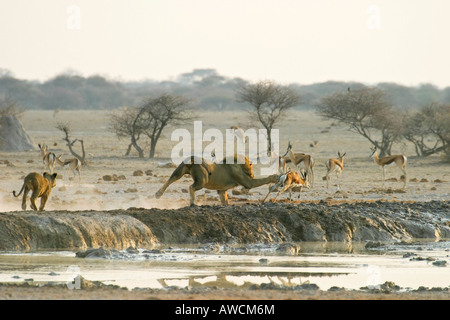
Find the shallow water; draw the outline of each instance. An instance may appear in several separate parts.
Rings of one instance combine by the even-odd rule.
[[[132,289],[136,288],[201,287],[213,286],[219,288],[249,288],[253,285],[272,284],[283,286],[293,286],[310,283],[315,284],[322,290],[327,290],[332,287],[342,287],[348,289],[359,289],[363,287],[376,287],[387,281],[391,281],[405,290],[421,287],[450,287],[450,242],[446,241],[436,242],[420,241],[412,243],[405,243],[385,245],[372,250],[365,249],[365,243],[299,243],[301,249],[299,255],[289,255],[277,253],[275,245],[248,245],[241,247],[222,246],[218,245],[198,247],[194,246],[181,246],[161,247],[151,251],[140,249],[138,253],[119,251],[107,258],[78,258],[73,251],[50,252],[46,251],[30,253],[6,252],[0,253],[0,282],[4,282],[65,283],[69,289],[78,289],[77,275],[92,281],[100,281],[105,284],[111,284]],[[434,261],[446,261],[448,265],[442,267],[434,265]]]

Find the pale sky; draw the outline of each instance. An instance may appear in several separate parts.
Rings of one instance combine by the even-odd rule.
[[[213,68],[226,77],[238,77],[252,81],[268,79],[284,83],[307,84],[331,80],[342,81],[356,81],[372,84],[383,82],[395,82],[406,85],[429,83],[442,87],[450,86],[450,1],[442,0],[185,0],[0,0],[0,68],[8,69],[18,78],[30,80],[46,80],[68,69],[74,69],[84,76],[98,74],[120,80],[172,80],[182,73],[189,72],[196,68]]]

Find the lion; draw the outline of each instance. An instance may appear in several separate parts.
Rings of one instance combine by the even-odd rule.
[[[26,205],[27,195],[30,190],[32,190],[32,194],[30,199],[31,207],[33,210],[37,211],[36,200],[37,198],[41,198],[41,202],[40,206],[39,211],[43,210],[48,199],[51,193],[52,188],[56,186],[56,179],[57,173],[51,174],[44,172],[43,175],[35,172],[32,172],[25,177],[23,186],[17,195],[15,191],[12,192],[15,197],[19,197],[22,192],[24,192],[22,202],[22,209],[26,211]]]
[[[195,192],[203,188],[213,190],[217,190],[222,204],[229,205],[227,190],[235,187],[239,185],[249,189],[270,183],[275,183],[278,179],[278,175],[273,175],[263,178],[255,179],[253,172],[253,165],[245,156],[241,164],[236,162],[238,156],[234,155],[233,163],[227,163],[225,157],[222,164],[214,163],[207,163],[202,157],[201,164],[195,164],[194,160],[195,156],[192,156],[181,163],[174,171],[166,183],[156,192],[155,196],[158,200],[163,194],[169,185],[180,179],[185,174],[190,174],[195,182],[189,188],[191,206],[195,205]]]

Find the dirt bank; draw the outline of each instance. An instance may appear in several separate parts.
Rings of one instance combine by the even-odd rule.
[[[322,201],[313,203],[251,203],[239,206],[210,206],[188,207],[177,209],[155,209],[133,208],[126,210],[76,212],[62,211],[50,211],[41,213],[27,212],[0,213],[0,250],[76,249],[102,246],[108,248],[124,249],[130,246],[137,247],[151,247],[157,243],[261,243],[277,243],[293,241],[379,241],[405,240],[416,238],[426,238],[431,239],[450,238],[450,207],[447,201],[413,202],[387,202],[383,201],[341,202],[329,203]]]
[[[169,243],[205,243],[209,242],[230,243],[264,243],[294,241],[376,241],[405,240],[413,238],[450,238],[450,206],[446,201],[418,202],[386,202],[382,201],[364,202],[345,202],[333,204],[322,202],[293,204],[286,203],[248,204],[240,206],[205,206],[172,210],[151,209],[147,210],[137,209],[128,210],[125,214],[129,214],[147,225],[160,242]]]
[[[98,212],[61,212],[57,211],[40,213],[26,212],[0,213],[0,250],[34,251],[41,249],[71,249],[103,246],[112,248],[123,249],[129,247],[146,247],[151,246],[157,241],[147,226],[138,220],[127,215],[113,214]]]

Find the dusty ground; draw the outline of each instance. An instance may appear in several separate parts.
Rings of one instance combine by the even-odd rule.
[[[169,141],[172,129],[168,128],[158,145],[156,159],[138,159],[134,153],[128,157],[123,156],[128,145],[128,140],[118,140],[115,135],[108,131],[108,112],[62,111],[55,114],[49,111],[31,111],[22,114],[22,123],[36,143],[44,143],[58,155],[63,154],[63,159],[71,156],[62,139],[64,134],[56,129],[57,123],[66,122],[71,124],[71,138],[84,139],[89,165],[83,168],[80,181],[73,177],[71,172],[57,168],[59,178],[45,210],[102,210],[125,209],[132,207],[155,208],[177,208],[189,205],[189,197],[186,191],[192,180],[186,176],[168,189],[160,200],[154,198],[155,193],[172,172],[174,168],[162,166],[170,160],[170,151],[177,142]],[[293,144],[295,152],[305,152],[313,154],[316,159],[316,175],[314,187],[302,193],[302,199],[310,201],[346,202],[384,200],[389,201],[398,200],[411,201],[448,200],[450,196],[450,174],[449,165],[442,162],[438,155],[424,159],[415,157],[413,148],[410,144],[396,145],[393,152],[406,154],[408,158],[407,189],[402,189],[402,182],[396,181],[400,176],[400,170],[394,167],[387,167],[387,181],[382,185],[380,168],[369,158],[370,152],[368,142],[359,136],[318,117],[313,112],[296,111],[279,125],[281,152],[285,150],[288,140]],[[56,288],[40,288],[37,295],[36,288],[12,288],[2,286],[0,296],[12,298],[89,299],[93,298],[116,299],[230,299],[340,299],[397,299],[435,299],[448,298],[448,293],[436,292],[425,292],[406,294],[379,294],[360,292],[310,292],[306,293],[264,290],[242,292],[225,290],[216,290],[205,292],[163,291],[145,292],[130,292],[123,290],[96,289],[91,291],[69,292]],[[0,183],[0,211],[20,211],[20,200],[11,196],[11,191],[20,189],[24,176],[30,172],[44,170],[39,150],[20,153],[0,153],[0,165],[2,172]],[[223,131],[233,125],[240,125],[245,128],[258,127],[257,123],[249,124],[244,113],[222,112],[219,119],[217,113],[205,112],[197,120],[203,120],[203,129],[217,128]],[[332,176],[332,186],[327,190],[326,182],[321,179],[325,174],[325,160],[336,155],[338,151],[347,153],[339,192],[335,184],[336,176]],[[260,201],[267,192],[267,185],[252,190],[249,195],[230,195],[232,205]],[[197,193],[198,204],[216,205],[220,202],[216,193],[202,190]],[[255,165],[255,175],[259,176],[260,165]],[[314,149],[309,145],[314,141],[320,141]],[[186,128],[192,132],[194,125],[188,124]],[[114,181],[107,181],[106,175],[112,176]],[[79,152],[79,145],[75,144],[75,149]]]
[[[55,115],[50,111],[30,111],[22,114],[22,123],[36,143],[45,143],[57,155],[63,154],[62,159],[72,157],[63,139],[63,133],[55,128],[58,123],[70,123],[72,130],[71,138],[84,139],[89,165],[83,168],[80,183],[70,171],[57,168],[59,180],[45,209],[50,210],[75,210],[92,209],[97,210],[124,209],[135,207],[179,208],[189,204],[189,197],[186,191],[192,180],[188,177],[183,178],[169,188],[160,200],[155,199],[154,194],[174,169],[160,166],[170,161],[170,151],[179,142],[170,140],[172,128],[168,128],[158,144],[156,159],[138,159],[135,153],[128,157],[123,157],[128,145],[128,140],[118,140],[115,135],[108,131],[108,112],[61,111]],[[382,185],[382,171],[370,157],[369,143],[359,136],[316,116],[313,112],[293,111],[290,118],[280,122],[280,152],[284,152],[290,140],[295,152],[305,152],[313,154],[316,160],[315,183],[312,189],[302,193],[302,200],[406,200],[411,201],[446,200],[450,199],[450,174],[449,165],[442,162],[439,156],[423,159],[414,157],[414,149],[410,144],[396,145],[393,152],[398,153],[402,152],[408,156],[407,190],[402,189],[402,182],[397,181],[402,173],[395,167],[387,167],[387,181]],[[2,170],[2,178],[0,182],[0,207],[2,211],[20,211],[20,200],[11,196],[11,191],[20,189],[24,176],[30,172],[44,170],[39,150],[21,153],[0,153],[0,166]],[[216,113],[206,112],[198,118],[203,121],[203,130],[214,127],[223,130],[237,124],[247,128],[252,126],[244,122],[246,113],[222,112],[219,121]],[[336,177],[332,175],[332,185],[328,190],[322,178],[326,173],[325,160],[337,156],[337,151],[346,152],[340,192],[336,189]],[[262,200],[268,191],[267,185],[252,190],[250,195],[230,195],[232,203]],[[198,204],[220,204],[216,192],[202,190],[197,192]],[[262,165],[256,164],[255,175],[259,176]],[[314,141],[319,141],[315,149],[309,146]],[[186,128],[193,132],[193,124],[187,124]],[[114,181],[105,181],[107,175],[112,176]],[[73,146],[80,153],[79,143]],[[279,197],[285,200],[287,194]]]

